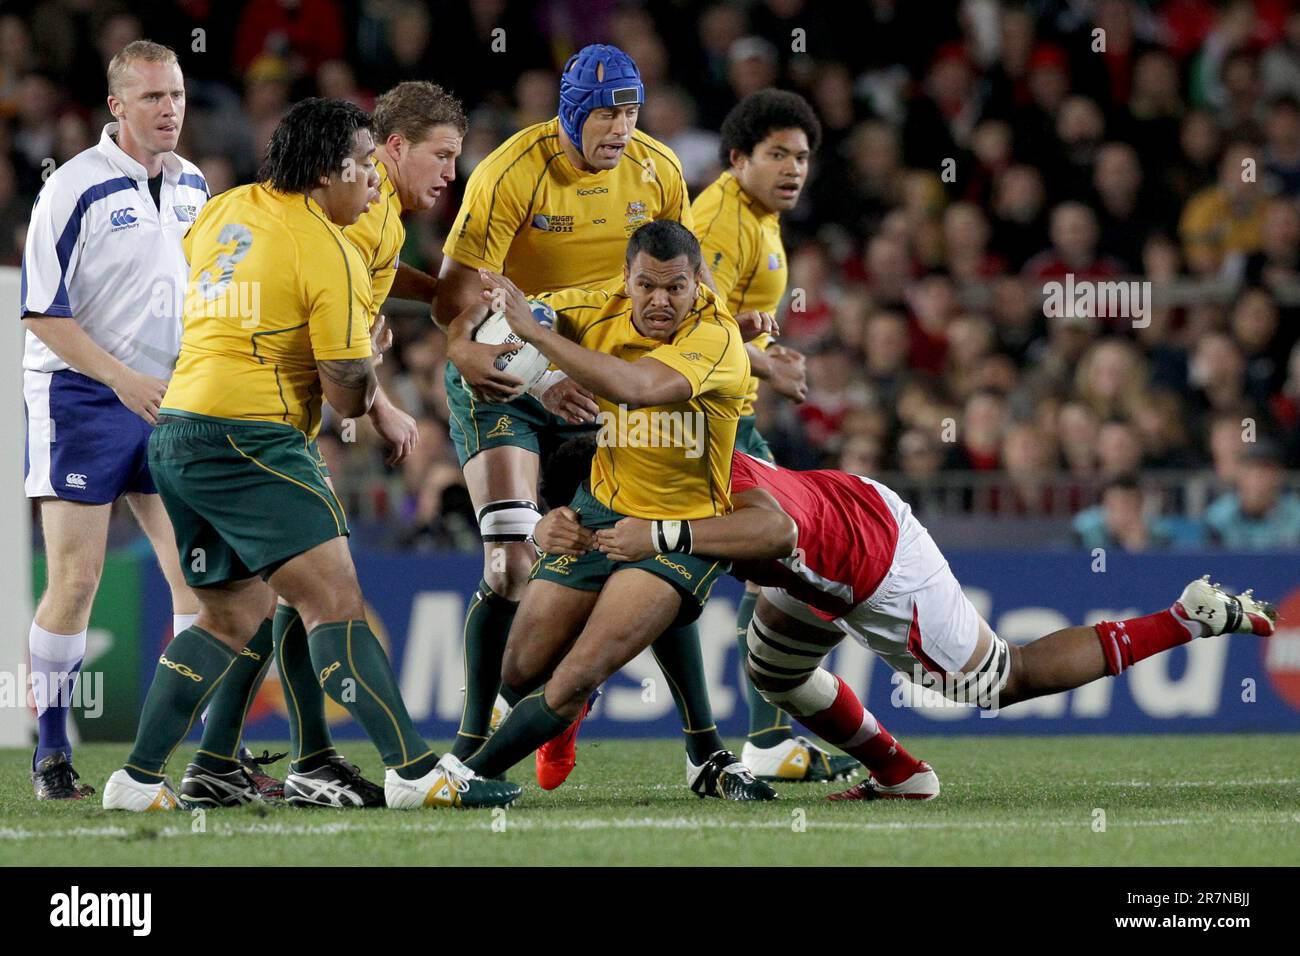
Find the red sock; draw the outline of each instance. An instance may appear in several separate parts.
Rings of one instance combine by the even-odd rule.
[[[1118,622],[1101,621],[1094,625],[1103,650],[1108,675],[1114,676],[1141,660],[1188,642],[1196,635],[1192,628],[1200,628],[1193,622],[1184,622],[1170,608],[1150,615]]]
[[[891,786],[901,782],[917,772],[919,763],[862,705],[859,699],[843,680],[835,674],[838,685],[837,695],[831,706],[812,715],[796,717],[799,721],[819,736],[859,760],[882,785]]]

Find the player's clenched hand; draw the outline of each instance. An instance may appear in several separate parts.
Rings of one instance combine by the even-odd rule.
[[[533,537],[536,548],[551,554],[572,555],[576,556],[584,554],[592,547],[593,533],[588,529],[582,527],[575,512],[566,506],[550,510],[534,528]]]
[[[160,406],[167,388],[167,382],[124,367],[119,378],[112,383],[112,387],[119,400],[131,411],[141,417],[152,425],[156,425]]]
[[[779,327],[774,317],[769,312],[747,311],[734,316],[740,328],[742,341],[748,342],[762,334],[779,335]]]
[[[542,404],[547,410],[560,417],[570,424],[583,424],[593,422],[599,410],[593,395],[570,378],[564,378],[546,390],[542,397]]]
[[[474,342],[471,331],[488,315],[484,306],[475,304],[463,311],[450,325],[448,331],[447,356],[480,401],[507,402],[522,394],[524,382],[517,377],[499,370],[495,364],[498,357],[518,349],[519,343],[507,343],[492,345]]]
[[[486,269],[479,269],[479,275],[485,286],[482,293],[484,300],[494,312],[503,312],[513,332],[521,337],[526,342],[531,342],[541,327],[534,318],[526,298],[520,289],[510,280],[504,276]]]
[[[394,337],[391,329],[387,327],[386,318],[383,314],[378,314],[370,330],[372,353],[376,366],[383,361],[383,353],[391,347]]]
[[[419,429],[416,421],[412,416],[398,408],[387,400],[374,402],[370,414],[371,421],[381,439],[391,447],[385,463],[391,467],[401,463],[411,452],[419,441]]]
[[[777,345],[771,345],[767,351],[769,362],[769,371],[767,381],[774,391],[796,403],[800,403],[805,400],[807,394],[806,365],[805,357],[797,351]]]
[[[650,521],[636,518],[627,517],[620,520],[612,528],[596,531],[596,547],[612,560],[622,562],[638,561],[653,556],[656,552],[654,548]]]

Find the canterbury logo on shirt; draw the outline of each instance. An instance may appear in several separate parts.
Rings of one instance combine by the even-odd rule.
[[[110,213],[110,221],[115,231],[119,229],[128,228],[137,224],[137,218],[135,217],[133,207],[126,207],[126,208],[115,210]]]

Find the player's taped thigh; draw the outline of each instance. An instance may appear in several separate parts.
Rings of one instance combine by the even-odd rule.
[[[988,651],[976,667],[967,672],[951,674],[926,673],[920,683],[942,691],[945,697],[958,703],[973,704],[983,709],[992,709],[998,707],[998,697],[1009,681],[1011,666],[1011,654],[1007,642],[990,630],[991,639]]]
[[[818,713],[832,706],[838,694],[839,684],[834,675],[819,665],[802,682],[792,687],[776,690],[757,685],[760,695],[769,703],[796,717],[803,717]]]
[[[524,542],[531,536],[542,515],[535,501],[524,499],[504,499],[486,503],[476,514],[482,539],[486,543]]]
[[[823,658],[844,637],[838,630],[825,632],[825,640],[810,641],[807,634],[800,638],[793,638],[766,625],[755,615],[750,622],[747,639],[748,652],[747,663],[755,684],[765,698],[776,704],[777,700],[768,697],[769,693],[789,693],[785,690],[775,691],[771,688],[784,688],[791,684],[802,684],[817,670]]]

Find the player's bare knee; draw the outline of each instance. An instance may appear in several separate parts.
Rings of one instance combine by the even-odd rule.
[[[535,662],[528,653],[516,644],[508,643],[502,657],[501,681],[504,685],[514,688],[524,687],[533,683],[538,675],[538,669]]]
[[[100,583],[100,574],[98,569],[84,566],[65,570],[51,577],[45,594],[41,602],[44,609],[62,618],[80,618],[89,614]]]
[[[573,661],[566,659],[555,671],[547,685],[548,691],[548,699],[552,700],[554,709],[558,712],[566,715],[571,710],[575,713],[608,676],[597,663],[583,660]]]
[[[485,546],[484,580],[496,595],[512,601],[520,601],[531,574],[532,568],[537,559],[537,554],[533,545],[525,541],[491,543]]]

